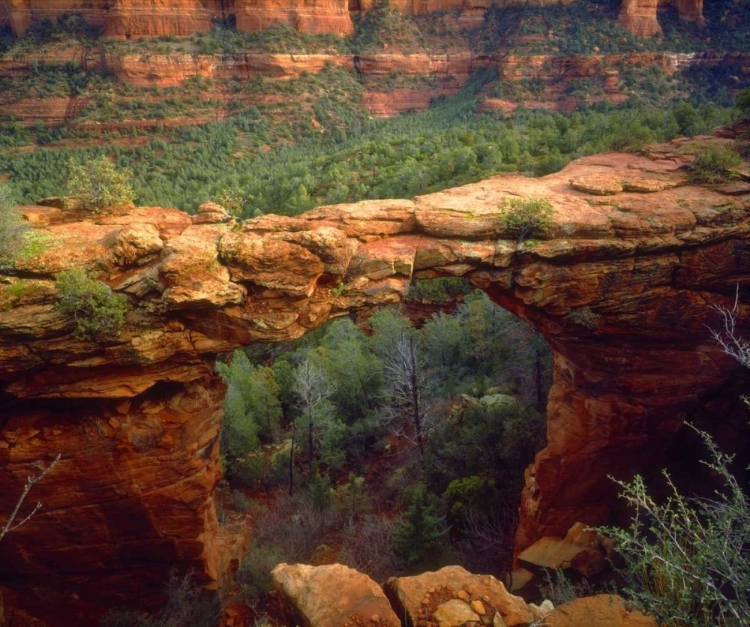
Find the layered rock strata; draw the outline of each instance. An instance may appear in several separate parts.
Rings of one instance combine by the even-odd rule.
[[[658,21],[657,12],[662,6],[671,4],[676,5],[681,21],[704,25],[705,21],[703,14],[703,0],[642,0],[623,0],[618,18],[618,24],[636,36],[645,37],[650,37],[663,34],[662,29]]]
[[[287,24],[304,33],[330,33],[346,36],[354,31],[351,15],[368,11],[374,4],[373,0],[318,0],[311,2],[300,0],[0,0],[0,17],[9,24],[16,35],[23,35],[32,23],[47,19],[54,20],[64,14],[79,14],[91,24],[103,27],[106,36],[116,38],[152,37],[165,35],[184,36],[211,29],[215,19],[225,19],[230,15],[235,15],[238,30],[249,32],[258,32],[276,24]],[[397,0],[392,4],[404,13],[421,14],[439,11],[461,12],[459,23],[464,27],[473,28],[481,25],[485,12],[494,4],[505,6],[524,2],[509,0],[494,2],[487,0]],[[619,24],[637,36],[653,36],[662,32],[657,19],[658,0],[623,0],[618,20]],[[674,0],[682,20],[703,24],[702,0]],[[539,4],[549,4],[548,0],[535,0]]]
[[[661,463],[662,453],[684,420],[725,383],[737,366],[717,348],[707,327],[718,322],[713,305],[732,305],[738,283],[743,289],[750,283],[750,197],[743,186],[709,189],[688,185],[684,168],[697,149],[731,140],[699,138],[653,148],[645,155],[601,155],[580,160],[541,180],[509,175],[410,200],[380,200],[319,208],[297,217],[264,216],[233,227],[216,211],[205,211],[194,219],[174,209],[142,208],[88,220],[54,208],[27,208],[42,243],[34,256],[24,255],[0,279],[0,512],[10,512],[27,476],[60,452],[63,460],[32,496],[46,505],[29,523],[0,542],[0,583],[14,587],[26,609],[50,608],[61,624],[84,624],[92,606],[136,598],[149,600],[173,563],[192,568],[206,583],[217,582],[230,555],[222,550],[211,493],[216,482],[221,385],[212,368],[215,356],[238,346],[292,339],[336,316],[398,303],[414,277],[462,276],[544,333],[554,352],[554,381],[548,403],[547,444],[527,471],[518,540],[520,550],[543,536],[564,536],[573,523],[598,524],[607,518],[616,490],[607,475],[623,477]],[[74,337],[75,321],[58,313],[54,277],[71,266],[83,268],[129,299],[126,323],[119,333],[98,342]],[[555,209],[551,226],[532,241],[518,243],[499,210],[504,198],[546,197]],[[750,337],[748,304],[742,300],[739,332]]]

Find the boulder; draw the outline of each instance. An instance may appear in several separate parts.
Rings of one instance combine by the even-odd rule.
[[[546,617],[545,627],[658,627],[657,622],[639,611],[628,610],[622,598],[618,596],[602,594],[596,596],[579,598],[569,603],[559,606]]]
[[[588,529],[583,523],[576,523],[569,531],[565,538],[544,537],[522,551],[517,557],[520,565],[538,576],[543,576],[546,571],[555,570],[573,570],[585,577],[590,578],[602,572],[606,566],[606,553],[602,541],[594,531]]]
[[[164,245],[158,230],[153,224],[129,224],[118,233],[112,252],[117,265],[126,266],[139,262],[147,261],[150,256],[159,252],[163,249]]]
[[[510,594],[502,583],[490,575],[475,575],[458,566],[448,566],[434,572],[428,572],[412,577],[393,577],[386,581],[384,589],[398,615],[405,616],[409,625],[416,626],[430,621],[448,624],[464,624],[447,622],[457,617],[474,615],[478,618],[464,618],[468,622],[480,620],[479,616],[494,617],[497,613],[507,627],[526,626],[543,617],[545,610],[530,606],[522,598]]]
[[[281,563],[271,572],[275,588],[279,592],[289,614],[306,627],[400,627],[401,623],[391,607],[381,588],[369,577],[351,568],[338,564],[315,566]]]
[[[193,224],[215,224],[227,222],[232,219],[231,217],[224,207],[214,202],[209,201],[202,204],[198,207],[197,214],[192,219]]]

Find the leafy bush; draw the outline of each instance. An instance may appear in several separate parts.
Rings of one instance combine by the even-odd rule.
[[[83,269],[72,269],[60,273],[56,280],[56,287],[59,295],[58,310],[62,315],[74,317],[76,322],[75,336],[83,340],[102,340],[117,334],[124,321],[127,310],[127,299],[122,295],[114,293],[106,284],[89,278]]]
[[[657,503],[648,493],[643,478],[638,476],[630,483],[618,482],[623,489],[621,496],[635,512],[629,529],[605,528],[599,531],[614,539],[625,564],[623,571],[628,585],[626,592],[636,605],[666,627],[705,627],[717,625],[737,627],[750,624],[750,499],[728,468],[733,458],[722,453],[708,434],[697,431],[710,451],[710,459],[705,464],[723,484],[713,499],[692,498],[682,495],[664,472],[672,494],[662,503]]]
[[[711,146],[697,156],[690,169],[689,177],[691,182],[711,184],[721,183],[736,177],[735,171],[742,163],[741,157],[734,151],[730,149],[722,147]]]
[[[736,98],[736,107],[742,111],[745,115],[750,115],[750,88],[745,88],[739,92]]]
[[[413,491],[409,508],[397,523],[393,531],[393,551],[397,556],[408,568],[417,572],[427,568],[438,566],[441,558],[446,554],[448,531],[448,527],[443,516],[435,512],[433,506],[429,504],[425,489],[421,486],[417,486]]]
[[[544,233],[549,228],[554,211],[551,202],[547,199],[539,197],[531,197],[527,198],[505,198],[500,206],[507,230],[512,234],[516,235],[519,244],[532,235]]]
[[[85,207],[94,212],[98,212],[106,208],[130,204],[133,200],[133,192],[130,182],[134,174],[128,169],[118,170],[106,156],[102,156],[78,165],[72,158],[69,162],[69,170],[68,189],[70,194],[81,199]]]
[[[11,194],[10,190],[6,184],[0,184],[0,266],[10,264],[13,260],[21,251],[23,244],[23,235],[30,228],[22,217],[16,210]]]

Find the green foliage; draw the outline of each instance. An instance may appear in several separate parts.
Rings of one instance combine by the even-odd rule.
[[[750,115],[750,87],[742,90],[737,94],[736,101],[736,107],[746,115]]]
[[[454,519],[459,519],[467,510],[476,509],[490,509],[497,493],[494,480],[476,475],[473,475],[451,481],[443,495],[448,505],[450,516]]]
[[[388,0],[380,0],[362,17],[356,22],[357,32],[354,41],[354,48],[359,53],[365,52],[380,51],[386,48],[390,50],[402,47],[412,50],[416,47],[420,47],[425,44],[421,33],[416,25],[410,18],[391,6]]]
[[[273,581],[271,577],[271,571],[279,564],[288,559],[281,547],[266,544],[260,545],[255,542],[248,549],[238,570],[235,577],[237,581],[242,587],[242,592],[245,602],[251,603],[256,602],[265,594],[273,588]]]
[[[530,197],[528,198],[504,198],[500,206],[506,229],[512,234],[516,236],[519,244],[529,237],[536,235],[544,235],[551,224],[554,211],[552,204],[548,199],[539,197]]]
[[[114,293],[106,284],[89,278],[83,269],[71,269],[60,273],[56,279],[56,287],[58,294],[58,310],[62,315],[74,317],[76,323],[75,334],[79,339],[103,341],[116,335],[123,323],[128,309],[127,299],[124,295]]]
[[[409,507],[401,519],[397,522],[393,532],[393,549],[396,555],[410,571],[416,572],[438,566],[441,558],[446,554],[448,530],[444,517],[435,512],[434,507],[429,504],[425,490],[423,486],[417,486],[413,491]]]
[[[458,297],[463,296],[472,291],[470,283],[464,278],[459,278],[447,277],[443,278],[422,280],[413,280],[410,286],[408,294],[409,299],[423,302],[442,303],[457,299]]]
[[[333,504],[333,499],[334,493],[330,479],[327,474],[322,474],[317,470],[309,480],[306,490],[308,499],[315,510],[321,511],[330,508]]]
[[[22,249],[24,234],[29,230],[29,225],[17,211],[10,188],[5,184],[0,184],[0,267],[10,265]]]
[[[742,159],[735,151],[725,147],[711,146],[696,156],[695,160],[691,165],[689,176],[690,180],[695,183],[714,184],[721,183],[737,177],[736,170],[742,163]]]
[[[133,175],[131,171],[127,169],[118,170],[112,162],[104,156],[78,165],[71,157],[68,165],[69,169],[68,190],[70,194],[81,199],[87,209],[93,212],[97,212],[110,207],[125,205],[133,201],[133,192],[130,182]]]
[[[278,438],[280,428],[281,406],[279,398],[279,388],[272,369],[253,365],[243,351],[235,350],[230,363],[217,363],[216,369],[227,384],[227,391],[224,401],[224,420],[221,439],[222,453],[231,459],[245,456],[248,452],[257,450],[261,442],[272,443]]]
[[[628,585],[626,592],[636,605],[666,627],[705,627],[717,625],[739,627],[750,623],[750,499],[729,469],[732,458],[720,452],[708,433],[698,432],[711,453],[706,465],[722,484],[712,499],[690,498],[680,493],[665,472],[671,494],[664,502],[658,503],[649,495],[643,477],[637,476],[631,483],[617,482],[623,489],[621,496],[635,512],[629,529],[605,528],[599,531],[615,540],[618,552],[626,562],[623,571]]]

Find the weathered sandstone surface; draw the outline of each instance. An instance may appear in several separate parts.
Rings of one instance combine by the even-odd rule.
[[[750,197],[740,189],[708,189],[687,184],[684,166],[701,145],[730,141],[704,137],[653,147],[644,155],[605,154],[579,160],[560,172],[537,180],[509,175],[410,200],[381,200],[319,208],[297,217],[264,216],[233,227],[215,207],[194,218],[174,209],[144,208],[88,219],[53,208],[26,208],[44,243],[38,255],[22,258],[0,278],[0,512],[10,512],[27,476],[60,452],[63,461],[33,492],[46,505],[29,523],[0,542],[0,584],[12,587],[25,610],[53,614],[59,624],[84,624],[93,607],[138,597],[148,603],[173,564],[192,567],[205,583],[217,583],[233,555],[217,524],[213,505],[222,386],[212,370],[215,355],[242,345],[295,338],[333,317],[399,302],[413,277],[465,276],[497,302],[527,320],[544,334],[554,350],[554,381],[549,398],[547,444],[527,471],[517,548],[522,549],[543,536],[564,536],[573,523],[598,524],[608,517],[616,490],[607,475],[623,477],[661,463],[663,451],[678,429],[726,382],[737,366],[716,347],[706,326],[717,323],[713,304],[732,305],[737,285],[750,285]],[[74,321],[57,312],[54,276],[72,266],[83,268],[129,299],[129,313],[121,332],[100,342],[78,340],[73,336]],[[505,197],[548,197],[555,209],[552,227],[535,241],[518,243],[506,227],[498,207]],[[750,336],[748,303],[743,302],[740,333]]]
[[[353,23],[348,8],[348,0],[315,0],[311,2],[306,0],[235,0],[236,7],[237,29],[247,32],[258,32],[276,24],[288,24],[300,32],[312,34],[331,33],[343,36],[354,33]]]
[[[281,563],[272,572],[274,586],[280,593],[289,616],[287,624],[300,624],[310,627],[355,627],[361,625],[370,625],[374,627],[401,627],[401,623],[379,585],[369,577],[349,567],[338,564],[315,566]]]

